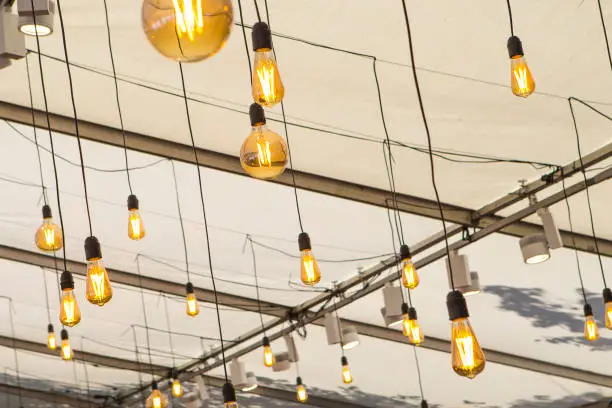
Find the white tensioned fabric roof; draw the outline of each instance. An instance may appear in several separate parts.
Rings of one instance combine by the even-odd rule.
[[[577,159],[575,138],[566,97],[575,96],[610,114],[612,81],[595,1],[513,1],[515,32],[521,37],[538,89],[525,101],[513,96],[507,86],[509,74],[506,44],[509,31],[505,1],[408,1],[419,77],[435,148],[475,155],[562,165]],[[268,1],[275,46],[286,89],[286,110],[289,127],[295,169],[382,189],[388,188],[381,143],[384,139],[371,58],[314,46],[288,37],[375,56],[390,139],[421,148],[426,142],[412,79],[401,2]],[[573,251],[560,248],[546,264],[530,267],[522,264],[517,238],[495,235],[466,247],[472,269],[479,271],[486,292],[469,300],[473,323],[481,344],[489,349],[611,376],[605,356],[612,344],[607,330],[596,344],[583,344],[581,301]],[[297,221],[291,188],[203,168],[214,267],[219,291],[256,298],[250,252],[244,243],[248,233],[254,238],[262,299],[290,307],[318,295],[288,283],[297,280]],[[144,275],[182,284],[186,281],[171,166],[167,160],[130,151],[133,179],[149,235],[136,244],[125,237],[125,200],[127,193],[122,149],[91,142],[83,142],[94,231],[102,243],[105,261],[112,269],[137,273],[137,261]],[[123,113],[127,130],[184,144],[189,142],[183,102],[176,94],[180,85],[178,66],[155,53],[140,29],[140,1],[110,0],[109,8]],[[314,393],[359,403],[373,397],[369,406],[393,407],[418,405],[419,390],[412,348],[363,336],[361,345],[348,353],[356,380],[353,387],[339,386],[339,349],[327,346],[322,328],[309,326],[307,339],[299,342],[301,375]],[[453,375],[447,354],[423,348],[418,351],[426,399],[440,407],[578,406],[610,395],[607,388],[492,363],[474,382]],[[250,129],[246,112],[251,99],[245,50],[240,27],[236,26],[228,44],[214,59],[185,66],[197,146],[235,156]],[[344,260],[392,253],[387,210],[301,190],[299,196],[305,225],[320,260]],[[102,1],[62,1],[80,119],[118,128]],[[31,236],[40,222],[40,185],[32,127],[0,123],[0,185],[2,189],[0,244],[36,252]],[[84,280],[76,276],[76,288],[83,311],[83,323],[70,331],[75,349],[128,360],[135,360],[133,335],[139,345],[139,361],[148,361],[138,288],[116,285],[114,299],[102,309],[89,305],[83,298]],[[435,160],[442,201],[462,207],[477,208],[516,189],[519,179],[535,180],[552,169],[514,163],[478,163]],[[17,339],[45,342],[47,318],[42,278],[46,275],[53,322],[57,313],[55,273],[30,265],[2,260],[0,295],[13,298]],[[167,333],[150,331],[153,364],[168,366],[185,363],[219,342],[214,311],[208,303],[196,321],[185,317],[181,298],[169,297],[167,301],[175,334],[173,363]],[[69,259],[83,261],[82,242],[88,232],[75,138],[55,134],[59,176]],[[198,287],[211,288],[195,168],[189,164],[175,163],[193,281]],[[422,269],[422,283],[412,296],[427,337],[450,338],[444,298],[448,288],[443,261]],[[40,41],[51,112],[71,117],[72,113],[57,20],[55,34]],[[405,147],[393,147],[398,192],[433,199],[427,155]],[[20,368],[25,378],[45,377],[66,390],[72,382],[83,388],[84,369],[52,358],[20,350]],[[575,106],[585,155],[608,143],[612,122],[581,106]],[[1,71],[0,100],[29,107],[24,60]],[[89,366],[91,387],[113,393],[138,385],[136,372]],[[343,318],[381,326],[382,295],[375,292],[340,310]],[[227,341],[260,326],[258,314],[224,305],[221,316]],[[601,319],[601,278],[596,255],[580,254],[588,297]],[[608,185],[603,182],[590,190],[598,236],[612,240],[612,230],[607,221]],[[376,260],[322,263],[324,288],[355,275],[357,268],[375,265]],[[244,356],[250,370],[273,387],[292,386],[296,370],[276,374],[262,367],[260,351]],[[441,230],[439,221],[403,214],[407,243],[412,244]],[[149,326],[167,331],[163,295],[148,291],[144,294]],[[591,233],[584,193],[570,198],[575,231]],[[50,154],[42,151],[42,162],[51,205],[57,215]],[[43,107],[36,55],[28,55],[36,108]],[[569,229],[564,203],[550,208],[562,228]],[[1,349],[3,368],[14,375],[11,349]],[[243,1],[245,24],[257,21],[251,1]],[[3,324],[0,336],[13,337],[10,325]],[[39,131],[42,147],[49,148],[47,132]],[[611,8],[604,5],[607,24],[612,25]],[[270,127],[282,135],[282,123],[270,122]],[[506,215],[525,205],[521,203],[502,212]],[[8,308],[3,308],[2,322],[9,322]],[[28,39],[27,48],[36,50],[35,41]],[[279,108],[267,113],[278,120]],[[275,247],[288,255],[256,244]],[[277,340],[274,350],[286,347]]]

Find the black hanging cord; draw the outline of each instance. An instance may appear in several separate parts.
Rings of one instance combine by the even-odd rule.
[[[609,63],[612,70],[612,56],[607,32],[601,3],[601,0],[597,0],[599,12],[601,20],[607,52]]]
[[[9,313],[11,332],[12,338],[14,359],[17,384],[19,390],[18,395],[19,403],[20,407],[23,407],[23,398],[21,384],[21,380],[18,355],[16,340],[17,342],[16,336],[14,320],[14,315],[13,317],[14,310],[12,298],[0,296],[8,301],[9,307]]]
[[[47,127],[49,135],[55,183],[56,191],[56,195],[60,225],[62,232],[63,261],[64,271],[68,271],[67,267],[66,252],[66,232],[64,228],[63,217],[61,206],[59,182],[54,145],[50,122],[50,117],[43,70],[42,59],[40,51],[40,41],[38,31],[34,29],[38,53],[37,52],[38,58],[39,70],[41,82],[44,104]],[[36,25],[36,14],[34,8],[34,0],[30,1],[34,25]]]
[[[137,256],[136,261],[141,299],[141,301],[146,337],[150,373],[152,381],[156,380],[155,379],[151,353],[150,338],[149,333],[148,320],[146,310],[144,291],[142,280],[142,273],[141,275],[139,256]]]
[[[46,272],[44,268],[40,268],[43,276],[43,281],[45,297],[47,313],[48,317],[48,323],[51,324],[51,317],[49,300],[47,284],[46,276]]]
[[[427,137],[432,183],[435,194],[441,220],[445,237],[445,246],[447,254],[447,257],[450,257],[450,251],[445,217],[436,183],[434,159],[433,157],[431,137],[425,112],[419,85],[416,68],[412,38],[406,3],[406,0],[402,0],[403,9],[405,20],[410,52],[411,66],[421,114]],[[453,275],[451,270],[450,276],[452,289],[455,290]]]
[[[121,132],[122,134],[124,151],[126,172],[130,194],[133,194],[131,181],[128,162],[128,152],[122,112],[120,103],[118,82],[113,52],[109,19],[107,0],[104,0],[105,17],[109,50],[115,89],[116,102],[118,111]]]
[[[184,220],[183,220],[179,194],[178,183],[175,168],[174,161],[170,160],[173,176],[175,191],[177,206],[179,220],[181,229],[183,246],[184,250],[185,263],[186,267],[187,281],[190,282],[190,276],[188,255],[188,251],[187,247],[185,231],[184,226]]]
[[[511,36],[514,36],[514,27],[513,22],[512,11],[511,7],[510,0],[507,0],[508,13],[509,17],[509,22],[511,34]]]
[[[35,115],[33,97],[31,82],[29,62],[26,54],[25,62],[26,62],[27,83],[29,94],[31,112],[32,120],[32,126],[34,134],[34,139],[37,155],[39,170],[40,177],[42,189],[43,200],[45,205],[48,205],[48,200],[46,191],[46,187],[44,181],[42,165],[39,142],[38,143],[37,128],[35,122]]]
[[[258,20],[260,22],[262,21],[261,18],[259,7],[257,1],[258,0],[254,0],[254,4]],[[241,15],[241,22],[244,23],[243,21]],[[243,23],[243,28],[244,26],[244,24]]]
[[[203,189],[203,185],[200,166],[194,137],[191,121],[183,68],[181,62],[178,62],[179,67],[184,101],[185,105],[187,121],[197,170],[199,189],[201,201],[208,258],[210,270],[212,285],[214,293],[214,297],[221,348],[225,381],[229,382],[226,364],[225,351],[222,329],[219,305],[218,296],[214,274],[207,219]]]
[[[251,61],[250,52],[247,39],[246,30],[244,22],[242,7],[242,3],[241,0],[238,0],[239,11],[240,17],[242,24],[241,23],[242,28],[242,32],[244,40],[245,49],[247,57],[248,65],[250,76],[249,81],[250,79],[251,86],[253,77]]]
[[[257,301],[258,311],[260,319],[262,330],[264,332],[264,336],[266,336],[266,332],[263,319],[261,308],[260,291],[258,277],[257,269],[256,256],[254,245],[251,236],[247,235],[246,239],[247,239],[250,245],[251,252],[252,256],[252,260],[255,282]]]
[[[141,364],[140,359],[140,355],[138,345],[137,337],[135,328],[132,324],[132,327],[131,325],[134,343],[135,356],[136,360],[136,361],[139,367],[139,369]],[[142,370],[140,369],[138,370],[138,377],[140,389],[144,389],[144,384],[142,374]]]
[[[73,83],[67,48],[66,37],[61,5],[61,1],[57,0],[57,5],[60,22],[60,26],[62,37],[63,47],[66,64],[68,75],[70,94],[74,119],[75,131],[78,146],[84,192],[90,235],[91,237],[93,233],[91,218],[88,195],[83,154],[79,130],[79,123],[77,114]]]
[[[593,240],[599,263],[604,287],[608,288],[606,281],[602,259],[599,248],[598,240],[595,231],[593,212],[592,210],[588,183],[581,150],[580,138],[575,115],[572,103],[572,98],[568,98],[568,102],[571,113],[574,129],[575,131],[577,148],[581,167],[581,171],[585,185],[585,189],[590,220],[590,223]]]
[[[394,235],[394,229],[391,217],[391,209],[387,205],[387,216],[389,223],[391,233],[393,252],[395,254],[399,253],[397,251],[396,243]],[[401,282],[402,271],[401,262],[396,264],[396,273]],[[406,296],[404,292],[402,284],[400,283],[401,292],[402,294],[402,298],[403,302],[406,302]],[[408,302],[409,306],[412,306],[412,302],[411,298],[410,289],[408,289]]]
[[[424,395],[422,377],[419,359],[417,351],[417,347],[413,347],[414,356],[415,360],[415,364],[418,377],[419,389],[420,389],[421,399],[423,400],[425,399]]]
[[[403,228],[396,195],[395,192],[395,181],[394,183],[392,164],[393,158],[391,154],[391,150],[390,146],[385,139],[383,143],[382,149],[385,163],[386,172],[392,194],[391,202],[393,209],[393,217],[395,224],[395,232],[396,232],[398,241],[400,245],[404,244],[403,233]],[[386,206],[390,211],[389,203],[389,199],[386,199]],[[388,149],[384,148],[388,146]]]
[[[172,364],[173,370],[176,366],[176,362],[175,358],[173,341],[172,337],[172,333],[170,316],[168,308],[167,300],[167,296],[163,295],[164,301],[165,315],[168,332],[170,351],[172,360]]]
[[[81,337],[80,346],[82,353],[82,360],[85,377],[87,395],[88,397],[88,401],[92,399],[90,383],[87,364],[85,349],[83,343],[83,337]],[[73,359],[73,363],[75,368],[75,376],[76,374],[76,363]]]

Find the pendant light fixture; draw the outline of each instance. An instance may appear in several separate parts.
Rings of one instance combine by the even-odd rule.
[[[511,33],[511,36],[508,40],[507,45],[509,56],[511,63],[511,88],[514,95],[525,98],[532,94],[535,89],[535,83],[530,70],[524,57],[524,53],[522,43],[518,37],[514,35],[514,30],[510,0],[507,0],[507,5],[508,9]]]
[[[73,353],[72,348],[70,344],[68,333],[66,329],[62,329],[61,332],[61,356],[63,360],[67,361],[72,360],[73,356]]]
[[[223,386],[222,390],[224,399],[224,408],[238,408],[239,406],[237,402],[235,389],[234,388],[232,384],[228,382],[226,382]]]
[[[263,350],[263,358],[264,366],[268,367],[272,367],[275,363],[275,357],[272,351],[269,338],[265,335],[262,342]]]
[[[416,288],[420,282],[419,279],[418,273],[411,259],[411,254],[408,245],[402,244],[400,247],[400,256],[402,260],[401,263],[402,276],[401,280],[404,287],[411,290]]]
[[[403,335],[408,337],[410,343],[416,345],[420,345],[424,340],[424,336],[417,319],[417,313],[415,307],[411,307],[406,303],[402,303],[403,323]]]
[[[144,224],[141,217],[139,210],[139,203],[138,199],[136,195],[130,194],[127,201],[128,211],[128,237],[133,240],[139,240],[145,237],[145,231]]]
[[[71,272],[63,271],[61,277],[60,285],[62,291],[60,305],[60,314],[59,318],[62,324],[69,327],[74,327],[81,321],[81,314],[77,299],[74,294],[74,282]]]
[[[188,316],[194,317],[199,314],[199,304],[195,293],[193,284],[189,281],[186,285],[186,312]]]
[[[42,209],[43,223],[37,230],[35,236],[35,241],[38,248],[44,251],[56,251],[62,248],[62,230],[53,221],[51,207],[45,204]]]
[[[312,252],[312,247],[309,235],[305,232],[301,232],[298,237],[299,249],[301,253],[301,262],[300,266],[301,276],[301,280],[304,285],[313,286],[320,282],[321,278],[321,273],[316,260]]]
[[[87,266],[86,297],[89,302],[98,306],[102,306],[112,299],[112,289],[107,271],[103,263],[100,243],[96,237],[90,236],[85,241],[85,250],[87,262]]]
[[[157,382],[153,382],[152,387],[152,391],[146,401],[146,408],[166,408],[168,405],[168,400],[165,394],[161,393],[161,392],[158,388]]]
[[[308,398],[308,396],[306,388],[301,377],[298,376],[296,382],[296,390],[297,400],[302,403],[303,403],[307,402]]]
[[[344,384],[350,384],[353,382],[353,378],[349,365],[347,357],[343,355],[341,358],[342,370],[342,380]]]
[[[18,29],[24,34],[28,36],[47,36],[52,34],[54,26],[55,4],[52,0],[17,0],[17,7],[19,18]]]
[[[456,290],[450,292],[447,296],[447,305],[450,321],[451,319],[451,351],[452,365],[453,369],[458,375],[472,379],[483,371],[485,367],[485,356],[480,346],[469,320],[469,314],[467,304],[461,292]]]
[[[599,337],[599,333],[598,329],[597,324],[593,316],[593,311],[591,305],[587,303],[584,305],[585,325],[584,333],[586,340],[591,341],[596,341]]]
[[[51,322],[51,316],[47,284],[46,277],[46,273],[45,269],[41,267],[41,271],[43,279],[43,283],[45,296],[45,301],[47,313],[48,326],[47,327],[47,345],[48,349],[53,351],[57,349],[57,341],[54,330],[54,326]]]
[[[54,330],[54,328],[53,324],[49,323],[48,326],[47,346],[49,350],[56,350],[57,348],[57,342]]]
[[[272,35],[269,27],[265,22],[259,21],[253,25],[252,32],[252,36],[253,50],[255,51],[252,84],[252,93],[254,101],[259,104],[269,108],[274,106],[280,102],[284,96],[284,88],[275,58],[272,45]]]

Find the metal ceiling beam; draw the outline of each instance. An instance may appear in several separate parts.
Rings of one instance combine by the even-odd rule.
[[[596,402],[585,404],[575,408],[610,408],[612,405],[612,397],[608,397],[603,399]]]
[[[548,186],[574,174],[581,170],[580,160],[576,160],[549,174],[546,180],[537,180],[529,184],[519,192],[512,192],[482,208],[475,210],[449,204],[442,204],[446,221],[462,225],[482,228],[500,220],[493,214],[526,198],[530,194],[535,194]],[[294,171],[296,184],[298,188],[367,204],[387,208],[392,199],[391,192],[385,190],[310,173]],[[136,133],[126,131],[128,149],[195,165],[192,147],[187,145]],[[123,138],[121,130],[111,127],[85,121],[79,120],[80,136],[85,139],[123,148]],[[205,149],[197,148],[199,162],[202,166],[239,175],[246,176],[237,157]],[[435,201],[405,194],[396,194],[400,211],[416,215],[439,219],[439,210]],[[31,108],[0,101],[0,118],[32,126],[32,113]],[[564,246],[592,253],[594,249],[592,238],[585,235],[562,231]],[[62,115],[50,113],[50,126],[53,131],[72,136],[75,136],[74,119]],[[497,232],[520,237],[542,231],[542,227],[536,224],[520,221]],[[586,169],[612,156],[612,142],[585,156],[583,160]],[[273,182],[288,186],[293,186],[292,170],[288,169]],[[599,239],[599,248],[603,255],[612,257],[612,241]],[[35,125],[42,129],[47,129],[45,113],[35,109]]]
[[[47,391],[15,386],[7,384],[0,384],[0,393],[4,393],[22,397],[26,399],[31,399],[50,402],[56,404],[55,406],[63,406],[67,405],[74,408],[94,408],[104,406],[101,402],[93,400],[80,398],[68,394],[50,391]],[[106,404],[105,407],[113,407],[113,405]]]

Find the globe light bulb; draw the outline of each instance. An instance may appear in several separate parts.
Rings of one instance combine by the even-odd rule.
[[[172,394],[175,398],[180,398],[183,394],[183,389],[182,385],[178,379],[174,379],[171,386]]]
[[[513,36],[508,39],[508,49],[511,62],[511,88],[514,95],[525,98],[532,94],[535,89],[535,83],[529,68],[524,57],[524,54],[522,44],[519,38],[515,36]]]
[[[168,405],[168,401],[167,397],[163,394],[161,392],[158,388],[157,383],[154,382],[152,386],[152,391],[147,399],[145,404],[147,408],[166,408]]]
[[[353,382],[353,378],[348,362],[348,360],[344,355],[341,360],[342,366],[342,379],[344,384],[350,384]]]
[[[612,331],[612,292],[609,288],[605,288],[603,291],[603,299],[605,306],[605,320],[606,328],[611,329]]]
[[[43,223],[37,230],[35,236],[35,243],[40,250],[47,251],[56,251],[62,248],[63,245],[62,240],[62,231],[59,226],[58,226],[52,222],[52,216],[51,209],[48,205],[44,205],[42,210],[43,214]]]
[[[305,403],[308,399],[306,388],[304,385],[301,377],[297,377],[296,388],[296,390],[297,400],[302,403]]]
[[[186,285],[186,314],[193,317],[199,315],[199,304],[196,296],[194,292],[194,288],[192,283],[188,282]]]
[[[252,128],[251,133],[243,143],[240,153],[240,159],[242,167],[247,174],[255,178],[267,180],[276,178],[283,173],[288,163],[288,150],[286,142],[281,136],[267,128],[266,123],[265,114],[262,107],[255,103],[251,105],[249,112]]]
[[[304,285],[313,286],[320,282],[321,278],[321,272],[314,256],[311,250],[311,243],[308,233],[303,232],[298,236],[299,249],[301,253],[301,260],[300,264],[301,276],[301,280]]]
[[[272,367],[275,363],[275,357],[272,351],[269,338],[267,336],[263,338],[263,343],[262,341],[264,352],[264,365],[267,367]]]
[[[133,240],[139,240],[145,237],[145,230],[143,221],[139,212],[139,201],[135,195],[129,195],[128,198],[128,237]]]
[[[73,352],[70,344],[67,330],[63,329],[62,328],[61,335],[61,356],[63,360],[67,361],[71,360],[73,356]]]
[[[419,282],[419,277],[416,268],[413,263],[411,259],[411,254],[408,246],[404,244],[400,248],[400,256],[402,260],[402,283],[404,287],[410,289],[414,289],[418,286]]]
[[[412,307],[407,307],[409,306],[405,303],[402,304],[403,322],[403,335],[408,337],[410,343],[416,345],[420,345],[424,340],[424,335],[422,331],[418,322],[417,317],[416,309]]]
[[[102,306],[112,299],[112,289],[107,271],[103,263],[100,244],[96,237],[90,236],[85,240],[85,249],[87,261],[86,297],[89,302],[98,306]]]
[[[63,325],[70,327],[76,326],[81,321],[81,312],[76,298],[74,295],[74,283],[72,275],[70,272],[64,271],[61,276],[61,284],[60,284],[62,292],[60,306],[60,314],[59,318]]]
[[[592,308],[590,304],[584,304],[585,323],[585,327],[584,331],[585,337],[588,341],[595,341],[599,338],[599,334],[597,324],[594,318]]]
[[[460,291],[451,291],[447,297],[447,305],[451,322],[451,354],[453,370],[459,375],[472,379],[484,370],[485,366],[485,356],[478,342],[469,320],[469,314],[466,301]]]
[[[56,337],[54,332],[54,328],[52,324],[48,324],[48,330],[47,347],[51,350],[56,350],[57,348],[57,342]]]
[[[254,101],[259,104],[268,107],[272,107],[282,101],[284,94],[284,88],[272,48],[272,36],[268,25],[264,22],[259,22],[253,25],[252,35],[253,49],[255,51],[252,84],[252,92]]]
[[[231,383],[225,383],[222,389],[224,400],[224,408],[238,408],[239,406],[237,402],[235,389]]]
[[[231,0],[144,0],[142,10],[142,27],[147,38],[154,48],[165,57],[182,62],[196,62],[213,56],[224,46],[228,39],[233,25],[233,10]]]

